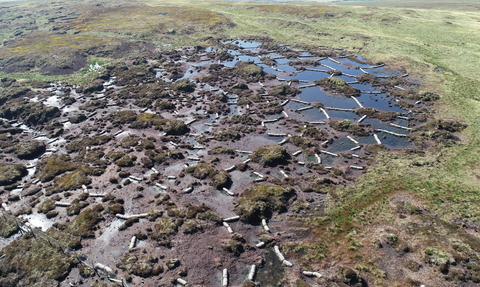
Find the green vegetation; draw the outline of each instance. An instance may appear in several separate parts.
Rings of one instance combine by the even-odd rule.
[[[46,147],[44,143],[39,141],[34,140],[23,143],[19,144],[18,144],[12,147],[5,149],[5,152],[13,152],[20,159],[32,159],[37,157],[43,153],[46,149]]]
[[[68,155],[53,155],[43,159],[37,164],[37,170],[36,177],[40,179],[43,182],[50,181],[56,176],[61,174],[67,171],[71,171],[75,169],[79,164],[74,163]]]
[[[135,255],[125,255],[121,260],[124,268],[131,274],[145,278],[152,276],[156,276],[163,272],[163,267],[158,263],[158,259],[150,255],[140,258]]]
[[[356,136],[367,136],[372,133],[371,132],[373,128],[373,127],[367,124],[359,123],[356,124],[349,120],[345,119],[346,120],[338,121],[330,121],[329,124],[330,127],[338,131],[345,132],[347,132]]]
[[[264,218],[270,218],[274,212],[286,212],[288,200],[295,194],[293,190],[276,186],[264,185],[256,185],[243,191],[236,207],[236,212],[239,214],[242,221],[252,223],[257,223]]]
[[[263,80],[265,73],[262,68],[258,66],[252,62],[243,62],[239,61],[235,66],[237,70],[238,75],[248,82],[257,82],[261,80]]]
[[[26,173],[27,171],[26,166],[19,164],[0,163],[0,186],[3,185],[8,185],[13,183],[17,181],[23,177]]]
[[[77,263],[76,259],[73,255],[63,253],[63,247],[68,246],[74,246],[73,242],[75,239],[68,235],[60,235],[58,231],[50,230],[46,234],[56,239],[59,244],[54,244],[44,239],[39,239],[29,235],[20,238],[4,248],[2,252],[5,257],[0,265],[0,285],[5,286],[16,286],[10,282],[21,282],[26,286],[33,286],[37,287],[46,286],[56,286],[59,281],[63,280],[70,271]],[[22,273],[17,271],[22,269]]]
[[[82,151],[86,149],[87,147],[96,146],[102,145],[112,140],[114,136],[108,135],[100,135],[102,136],[84,137],[80,139],[76,139],[67,144],[66,147],[68,153],[72,153]]]
[[[298,89],[291,87],[287,84],[281,84],[270,89],[268,93],[271,96],[275,97],[279,97],[283,98],[285,96],[295,96],[295,95],[300,93],[300,91]]]
[[[228,187],[232,183],[229,173],[223,170],[217,171],[210,165],[206,163],[198,163],[197,165],[186,168],[185,171],[187,173],[192,174],[192,176],[198,179],[203,179],[210,178],[213,186],[220,190],[224,187]]]
[[[316,84],[319,85],[328,91],[329,90],[330,90],[336,93],[339,93],[347,97],[358,96],[360,96],[360,90],[356,88],[354,88],[348,85],[345,80],[339,78],[329,77],[319,80],[315,81]]]
[[[171,218],[161,218],[155,225],[155,233],[151,235],[153,239],[162,239],[167,236],[175,234],[178,230],[179,225],[181,225],[181,223]]]
[[[208,154],[212,155],[225,154],[234,155],[235,153],[236,152],[232,149],[227,147],[223,147],[221,146],[212,149],[208,151]]]
[[[19,231],[19,229],[17,225],[14,221],[13,219],[1,216],[0,219],[1,224],[0,225],[0,237],[2,237],[6,238],[11,236]]]
[[[96,226],[99,222],[103,220],[103,216],[101,214],[104,209],[102,205],[98,205],[87,209],[80,213],[72,222],[68,224],[67,231],[73,235],[82,237],[83,238],[88,238],[95,237],[95,230]]]
[[[263,146],[254,151],[254,152],[250,157],[253,162],[258,163],[264,166],[275,166],[280,164],[284,164],[290,157],[285,148],[280,146]]]

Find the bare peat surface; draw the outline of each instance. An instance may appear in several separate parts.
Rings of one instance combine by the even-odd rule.
[[[45,282],[62,286],[89,286],[96,280],[108,280],[129,286],[161,286],[184,285],[222,286],[227,279],[230,286],[240,286],[250,280],[264,286],[301,273],[300,263],[284,257],[279,246],[286,241],[301,240],[305,234],[294,226],[284,223],[289,215],[322,216],[328,203],[328,191],[339,186],[353,185],[357,177],[368,170],[369,164],[378,150],[421,153],[436,142],[423,136],[425,132],[440,132],[439,140],[455,140],[451,134],[457,127],[429,123],[428,104],[439,96],[424,92],[405,74],[394,71],[383,65],[337,51],[318,50],[302,51],[276,44],[237,40],[217,42],[218,48],[188,47],[130,60],[117,66],[99,67],[103,75],[87,86],[79,87],[68,83],[18,82],[12,79],[2,79],[1,85],[12,89],[2,98],[1,119],[0,197],[10,232],[4,236],[18,236],[20,227],[26,235],[21,240],[32,244],[45,237],[50,244],[38,249],[56,247],[72,260],[43,267],[43,256],[38,256]],[[26,283],[33,272],[23,275],[12,270],[1,285]],[[20,259],[6,247],[0,254],[4,263]],[[14,248],[27,248],[28,243]]]

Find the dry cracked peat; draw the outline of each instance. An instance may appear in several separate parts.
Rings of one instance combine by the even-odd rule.
[[[330,200],[327,194],[336,187],[354,185],[356,178],[365,172],[379,150],[422,154],[428,148],[454,144],[464,126],[457,122],[433,120],[428,105],[439,97],[432,93],[424,92],[405,75],[398,74],[379,64],[369,63],[338,52],[314,49],[300,51],[270,42],[216,41],[216,48],[192,47],[148,54],[113,66],[103,67],[102,75],[88,86],[2,79],[0,83],[8,91],[0,96],[0,178],[2,207],[9,216],[2,218],[0,234],[13,242],[0,252],[0,286],[55,286],[63,282],[75,284],[100,284],[105,275],[136,285],[142,283],[146,286],[172,286],[178,278],[202,286],[221,286],[223,268],[227,269],[229,284],[235,286],[275,285],[285,278],[295,281],[305,269],[295,258],[280,260],[273,247],[280,246],[280,254],[285,242],[299,240],[307,236],[300,228],[286,224],[284,219],[291,214],[322,216]],[[350,284],[366,282],[355,269],[341,265],[334,275],[330,269],[322,279],[313,277],[311,282]],[[22,224],[41,229],[20,237],[20,229],[14,218]],[[247,278],[253,264],[259,270],[252,281]],[[437,258],[442,251],[432,249],[429,256]],[[24,272],[16,272],[19,267],[12,262],[22,262]],[[50,238],[59,244],[46,244],[42,238]]]

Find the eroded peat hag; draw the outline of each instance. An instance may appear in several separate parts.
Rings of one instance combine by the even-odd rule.
[[[217,41],[217,48],[190,47],[160,52],[152,57],[100,68],[101,76],[87,86],[29,81],[20,83],[8,78],[1,81],[8,89],[0,113],[2,117],[3,208],[21,220],[44,231],[35,231],[48,239],[49,233],[60,231],[78,242],[62,278],[45,274],[45,279],[86,284],[106,277],[95,277],[95,270],[125,284],[168,284],[185,282],[210,286],[220,285],[223,269],[228,269],[228,283],[233,286],[250,286],[255,281],[266,284],[271,276],[280,282],[307,268],[295,258],[285,258],[278,246],[289,249],[290,242],[308,238],[309,232],[284,221],[300,216],[322,216],[331,201],[331,193],[337,188],[354,185],[358,176],[367,171],[379,149],[399,153],[422,153],[433,145],[455,143],[455,134],[465,126],[454,122],[432,121],[428,103],[438,98],[434,93],[423,92],[405,75],[399,75],[382,65],[366,62],[349,55],[324,51],[321,56],[270,42],[234,41]],[[32,270],[23,275],[5,269],[5,273],[22,283],[32,279]],[[4,232],[7,237],[23,229],[13,224]],[[5,260],[14,260],[7,249]],[[384,70],[382,76],[374,76],[380,68]],[[248,275],[253,268],[258,275]],[[321,273],[312,277],[320,281]]]

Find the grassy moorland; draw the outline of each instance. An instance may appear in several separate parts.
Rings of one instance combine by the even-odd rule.
[[[289,255],[298,259],[306,267],[327,269],[336,264],[346,264],[352,266],[377,286],[413,286],[427,277],[438,286],[452,286],[468,277],[473,282],[480,282],[479,241],[476,233],[480,223],[480,167],[480,69],[480,4],[472,0],[459,1],[437,0],[411,1],[348,1],[333,5],[306,3],[273,4],[254,2],[143,0],[134,3],[116,1],[97,8],[92,2],[50,3],[46,1],[3,3],[6,8],[2,15],[4,27],[0,34],[6,41],[0,48],[0,57],[4,71],[0,76],[80,83],[91,81],[97,74],[84,67],[69,75],[49,75],[37,68],[50,61],[67,61],[72,54],[85,53],[85,63],[114,63],[136,53],[141,54],[142,47],[150,45],[162,49],[211,44],[210,38],[241,38],[264,37],[296,47],[325,47],[345,50],[409,73],[410,77],[419,81],[422,90],[434,92],[442,97],[433,107],[435,118],[458,121],[467,125],[456,144],[433,147],[421,155],[379,151],[374,163],[353,187],[338,188],[329,192],[328,211],[324,217],[312,212],[310,218],[289,218],[293,226],[310,230],[303,242],[292,242],[283,246]],[[427,263],[438,254],[437,249],[455,258],[456,265],[446,272],[442,262]],[[5,63],[33,59],[35,63],[30,69],[15,68],[7,69]],[[129,46],[121,53],[114,52],[119,46]],[[38,29],[27,30],[33,20]],[[58,12],[63,18],[49,20]],[[415,264],[430,266],[418,269]],[[388,255],[391,250],[397,255]]]

